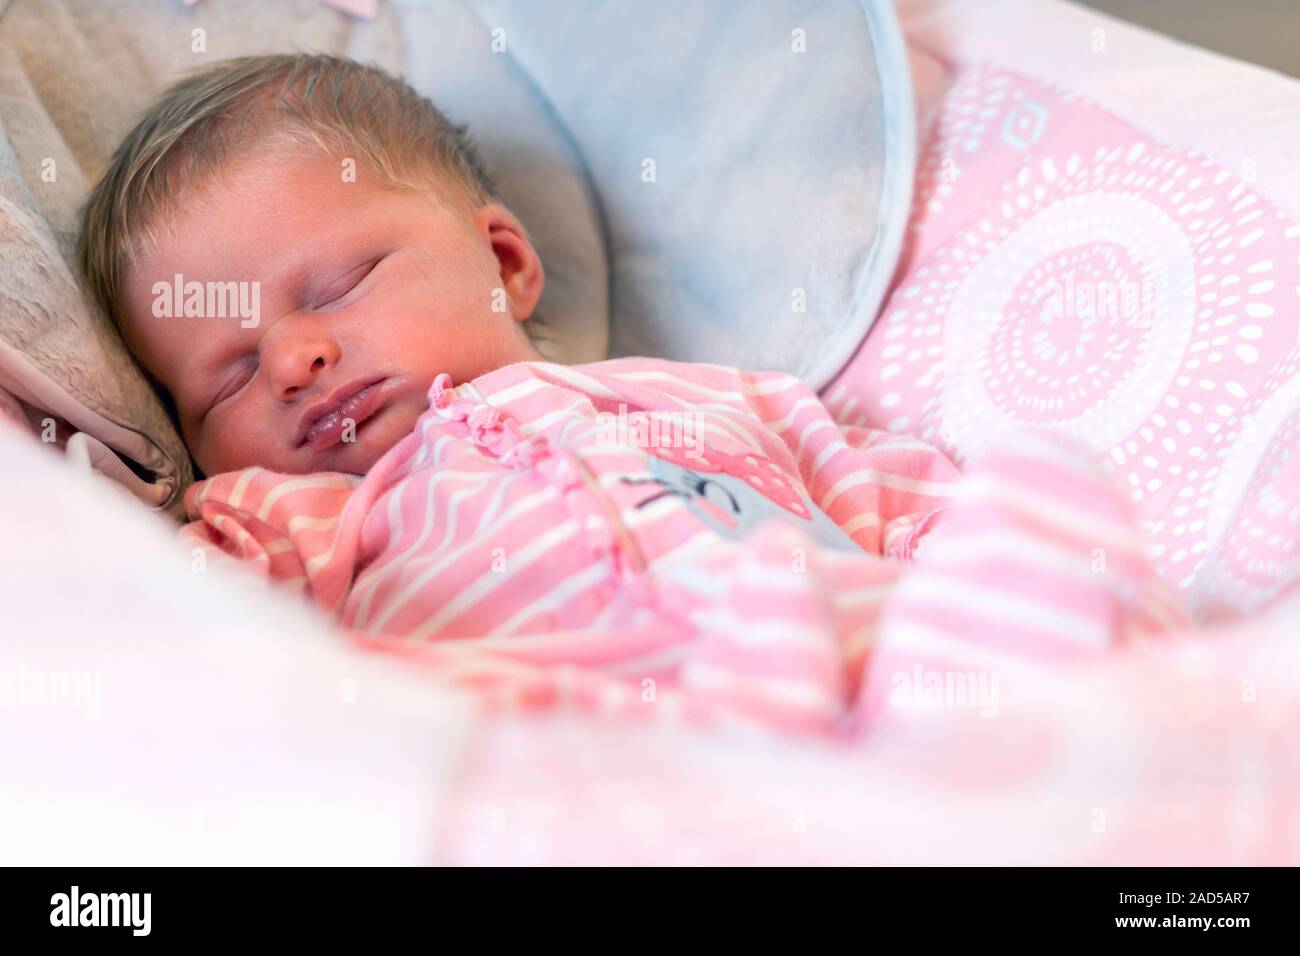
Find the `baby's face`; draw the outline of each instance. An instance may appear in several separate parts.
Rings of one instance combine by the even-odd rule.
[[[457,384],[512,362],[541,359],[521,329],[543,290],[542,266],[517,220],[499,203],[455,212],[429,194],[386,189],[358,163],[354,181],[345,181],[340,160],[305,153],[272,161],[257,157],[233,162],[221,177],[182,196],[183,209],[160,239],[158,253],[142,258],[125,278],[122,325],[132,352],[174,397],[184,439],[200,470],[209,475],[255,465],[287,473],[338,471],[361,474],[411,430],[427,405],[427,394],[437,374],[446,370]],[[203,311],[203,317],[186,316],[186,300]],[[202,283],[203,300],[189,299]],[[175,296],[178,274],[183,294]]]

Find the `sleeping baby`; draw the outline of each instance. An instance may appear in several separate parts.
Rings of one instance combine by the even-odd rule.
[[[543,267],[524,227],[501,201],[465,133],[402,81],[347,60],[299,54],[231,60],[175,85],[122,142],[86,207],[78,254],[88,284],[163,397],[204,479],[187,491],[184,537],[198,553],[236,562],[307,598],[362,641],[422,656],[461,682],[516,702],[582,698],[606,708],[645,703],[646,689],[760,721],[827,726],[852,710],[882,604],[947,501],[958,472],[941,453],[912,439],[836,423],[808,386],[790,375],[639,357],[569,367],[542,359],[527,332],[545,284]]]

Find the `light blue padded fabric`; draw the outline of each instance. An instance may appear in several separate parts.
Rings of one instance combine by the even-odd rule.
[[[537,314],[524,326],[543,357],[568,364],[601,360],[609,355],[609,263],[596,199],[586,175],[583,157],[544,97],[510,54],[509,40],[501,52],[495,50],[490,28],[467,0],[402,0],[384,10],[397,16],[387,29],[353,29],[345,52],[353,58],[382,65],[399,73],[455,122],[466,123],[504,202],[524,225],[543,262],[547,281]],[[389,44],[396,38],[401,51],[394,57]]]
[[[608,263],[608,311],[555,315],[553,355],[569,362],[634,353],[794,372],[820,388],[829,382],[853,354],[874,319],[899,253],[911,193],[915,151],[913,106],[905,48],[890,4],[876,0],[565,0],[454,0],[479,18],[477,32],[447,1],[402,0],[408,78],[457,119],[469,122],[507,199],[531,230],[563,230],[567,236],[543,236],[539,247],[556,260],[555,280],[585,286],[583,296],[560,295],[564,305],[593,301],[592,279],[573,276],[573,267],[594,267],[603,253]],[[575,163],[586,190],[554,175],[556,163]],[[555,219],[557,187],[574,194],[564,204],[565,224]],[[591,229],[604,241],[602,251],[589,248]],[[466,32],[484,36],[478,45],[464,42]]]

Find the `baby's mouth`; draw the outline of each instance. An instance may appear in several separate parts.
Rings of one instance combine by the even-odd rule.
[[[355,381],[337,390],[324,401],[308,409],[300,421],[296,437],[295,447],[307,447],[317,451],[340,443],[350,425],[354,432],[360,425],[380,411],[387,401],[391,390],[383,387],[388,378]]]

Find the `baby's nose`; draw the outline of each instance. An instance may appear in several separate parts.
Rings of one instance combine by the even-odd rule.
[[[329,339],[314,336],[296,341],[286,341],[273,346],[264,358],[276,397],[284,401],[292,400],[301,390],[310,387],[322,371],[337,366],[340,351],[336,343]]]

